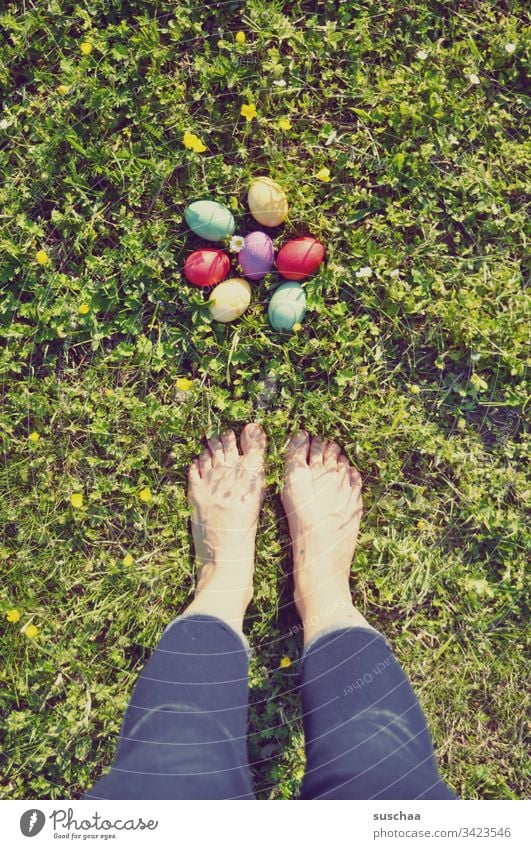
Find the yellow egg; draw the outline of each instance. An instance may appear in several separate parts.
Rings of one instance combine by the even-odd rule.
[[[282,188],[275,182],[267,177],[263,176],[255,179],[251,184],[248,193],[248,203],[250,211],[253,217],[261,224],[268,227],[275,227],[281,224],[286,218],[288,214],[288,204],[286,196]]]
[[[209,310],[212,317],[215,321],[226,323],[240,317],[245,311],[249,305],[251,300],[251,288],[248,282],[242,278],[232,278],[222,282],[216,286],[209,300]]]

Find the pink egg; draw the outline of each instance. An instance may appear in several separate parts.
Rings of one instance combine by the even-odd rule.
[[[323,246],[318,240],[311,236],[306,236],[293,239],[285,243],[278,253],[277,260],[277,267],[280,274],[287,279],[300,281],[315,273],[323,261],[325,251]]]
[[[227,254],[221,250],[212,248],[207,248],[194,251],[188,256],[185,262],[183,272],[187,280],[194,285],[200,287],[211,286],[215,285],[225,278],[229,272],[230,268],[230,260]]]
[[[274,249],[272,241],[268,235],[260,231],[254,231],[245,237],[244,245],[238,256],[238,259],[244,275],[253,280],[258,280],[272,269],[274,258]]]

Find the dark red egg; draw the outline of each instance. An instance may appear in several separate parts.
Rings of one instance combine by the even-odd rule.
[[[304,236],[288,241],[280,250],[277,257],[277,267],[280,274],[287,279],[300,281],[315,273],[323,261],[325,251],[323,246],[316,238],[309,236]]]
[[[230,259],[228,255],[221,250],[212,248],[206,248],[195,251],[188,256],[185,262],[183,273],[187,280],[194,285],[200,287],[213,286],[220,282],[228,275],[230,268]]]

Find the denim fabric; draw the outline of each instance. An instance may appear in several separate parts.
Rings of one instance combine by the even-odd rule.
[[[254,799],[247,751],[248,675],[249,646],[229,625],[211,616],[196,614],[177,618],[166,630],[140,676],[126,712],[113,766],[83,798],[91,799]],[[455,799],[438,774],[426,721],[407,679],[384,638],[374,629],[351,627],[319,635],[303,654],[301,691],[306,742],[307,766],[302,789],[302,799]]]

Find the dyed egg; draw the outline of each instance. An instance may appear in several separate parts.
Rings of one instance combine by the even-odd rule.
[[[274,249],[272,241],[268,235],[259,231],[255,231],[245,236],[244,246],[238,255],[238,259],[244,274],[252,280],[258,280],[272,269],[274,258]]]
[[[280,286],[274,293],[270,301],[268,309],[268,314],[269,320],[273,328],[278,331],[285,330],[290,331],[296,323],[302,322],[306,311],[306,296],[302,287],[297,282],[288,282]]]
[[[233,234],[235,230],[235,220],[229,209],[218,202],[206,200],[202,200],[191,203],[185,210],[184,215],[187,224],[191,230],[204,239],[212,241],[219,241]]]
[[[230,260],[227,254],[218,249],[210,248],[195,251],[187,257],[184,266],[183,273],[187,280],[194,285],[199,287],[216,285],[228,275],[230,268]]]
[[[240,317],[250,304],[251,298],[251,288],[248,282],[242,278],[232,278],[221,283],[216,287],[209,300],[209,310],[212,317],[215,321],[226,323]]]
[[[286,219],[288,212],[288,204],[286,196],[282,188],[275,182],[267,177],[258,177],[251,184],[248,193],[248,203],[251,214],[260,224],[270,227],[275,227],[279,225]]]
[[[277,267],[280,274],[290,280],[302,280],[311,275],[318,269],[323,260],[325,251],[323,246],[316,238],[309,236],[304,236],[288,241],[280,250],[277,257]]]

